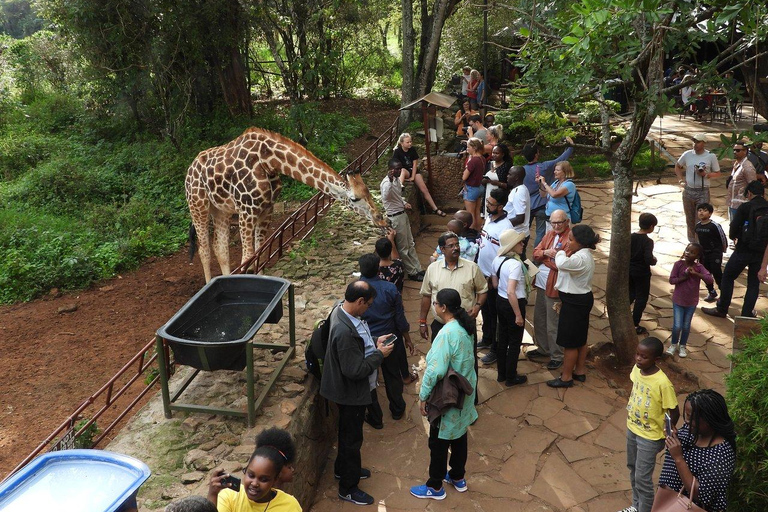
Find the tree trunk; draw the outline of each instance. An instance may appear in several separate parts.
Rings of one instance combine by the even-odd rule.
[[[657,115],[657,107],[663,85],[663,56],[661,31],[654,35],[656,47],[644,69],[639,69],[636,78],[636,87],[648,88],[642,93],[648,100],[636,103],[626,135],[610,160],[614,177],[614,191],[612,209],[611,236],[607,277],[606,302],[612,337],[617,357],[622,364],[631,364],[636,348],[637,338],[630,311],[629,296],[629,268],[633,183],[631,166],[635,156],[643,144]],[[639,80],[641,71],[644,76]]]
[[[746,84],[746,99],[752,102],[754,111],[768,120],[768,79],[764,78],[765,73],[764,70],[768,68],[768,55],[763,55],[757,59],[757,67],[755,67],[755,61],[751,62],[744,65],[741,69],[744,75]],[[762,72],[755,72],[762,70]]]
[[[243,60],[239,48],[232,47],[222,51],[224,62],[219,64],[218,69],[218,76],[223,97],[232,116],[240,115],[252,115],[252,109]]]
[[[413,86],[414,72],[414,45],[413,8],[412,0],[402,0],[402,65],[401,67],[403,80],[401,89],[402,93],[401,106],[408,104],[415,99]],[[400,116],[399,127],[402,132],[410,122],[412,115],[411,111],[407,110],[402,110]]]

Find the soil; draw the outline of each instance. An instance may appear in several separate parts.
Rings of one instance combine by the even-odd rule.
[[[90,289],[64,293],[54,289],[46,296],[32,302],[0,307],[0,367],[4,376],[0,381],[0,479],[6,475],[74,412],[88,397],[96,392],[135,355],[154,339],[154,333],[205,284],[198,258],[190,265],[186,249],[180,249],[176,254],[163,258],[152,258],[138,269],[97,284]],[[349,144],[343,151],[350,160],[362,152],[397,118],[397,109],[370,101],[345,99],[325,102],[321,108],[353,113],[368,120],[370,131]],[[230,252],[231,262],[239,261],[239,249],[234,246]],[[104,398],[96,406],[104,406]],[[274,219],[273,227],[281,220]],[[139,369],[137,363],[130,368]]]

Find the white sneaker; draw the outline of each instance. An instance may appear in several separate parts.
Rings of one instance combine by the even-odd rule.
[[[679,356],[680,358],[684,358],[687,357],[688,354],[685,346],[680,346],[679,349]]]
[[[678,346],[677,344],[671,344],[667,350],[666,351],[667,354],[672,356],[676,353]]]
[[[618,512],[638,512],[636,508],[634,506],[630,506]]]

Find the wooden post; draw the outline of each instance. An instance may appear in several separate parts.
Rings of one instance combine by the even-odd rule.
[[[432,188],[432,172],[431,168],[430,147],[429,119],[427,101],[421,101],[422,108],[423,124],[425,136],[425,147],[428,177],[427,182],[427,187],[430,191]]]

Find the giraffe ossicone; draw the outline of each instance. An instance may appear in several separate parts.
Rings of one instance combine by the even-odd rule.
[[[240,136],[227,144],[205,150],[199,153],[188,169],[185,184],[185,191],[204,271],[206,282],[211,280],[210,262],[211,246],[224,276],[230,274],[229,253],[229,226],[232,215],[237,214],[242,246],[242,263],[251,258],[265,238],[274,205],[281,188],[280,175],[286,175],[343,202],[378,227],[385,228],[388,223],[379,211],[358,170],[339,174],[301,145],[279,134],[258,128],[249,128]],[[208,228],[212,222],[212,240]]]

